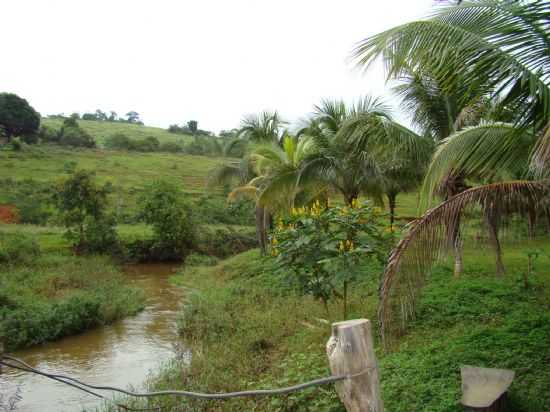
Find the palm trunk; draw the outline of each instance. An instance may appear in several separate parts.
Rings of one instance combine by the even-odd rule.
[[[272,228],[272,223],[273,221],[271,213],[266,209],[264,207],[263,216],[263,223],[262,228],[263,228],[262,232],[263,240],[266,250],[267,249],[268,241],[268,229],[271,230]]]
[[[347,320],[348,314],[347,300],[348,290],[348,282],[346,281],[344,281],[343,290],[343,319],[344,321]]]
[[[395,215],[396,203],[396,199],[397,195],[395,193],[391,192],[387,194],[388,202],[390,213],[390,229],[393,234],[394,229]]]
[[[488,228],[490,241],[494,249],[495,255],[496,274],[500,277],[504,275],[505,269],[502,259],[502,253],[500,241],[498,235],[500,218],[499,220],[498,212],[493,208],[489,205],[489,209],[485,211],[485,218]]]
[[[536,228],[537,214],[533,204],[532,206],[530,203],[528,210],[528,235],[530,239],[534,239],[536,232]]]
[[[453,237],[453,245],[454,261],[455,259],[454,266],[454,274],[453,274],[456,279],[460,278],[463,271],[463,265],[462,250],[461,239],[460,235],[459,230],[455,230]]]
[[[264,223],[265,217],[265,208],[256,204],[255,215],[256,233],[259,247],[262,254],[265,254],[267,250],[267,246]]]
[[[454,278],[460,278],[463,270],[462,249],[460,233],[460,218],[459,216],[455,222],[451,222],[450,232],[455,262],[454,267]],[[449,177],[445,184],[447,192],[445,198],[447,200],[460,193],[468,188],[465,183],[463,178],[459,175],[454,177]]]

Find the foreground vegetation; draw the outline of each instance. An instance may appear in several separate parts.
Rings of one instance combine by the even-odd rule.
[[[100,257],[77,257],[62,253],[49,253],[41,256],[39,252],[32,254],[26,245],[32,241],[19,235],[6,239],[5,235],[0,241],[1,254],[5,262],[7,254],[24,254],[28,256],[8,256],[18,264],[0,263],[0,328],[4,342],[9,350],[34,345],[84,331],[136,313],[143,308],[144,297],[140,290],[128,286],[117,268],[108,259]]]
[[[540,255],[526,289],[523,283],[523,274],[527,269],[529,248],[550,251],[548,241],[529,244],[510,240],[505,246],[509,275],[504,279],[495,278],[493,264],[484,251],[471,247],[467,249],[465,276],[452,281],[452,265],[443,264],[435,269],[419,303],[418,316],[408,333],[392,351],[385,353],[377,342],[385,406],[391,412],[428,411],[460,411],[460,366],[466,364],[515,370],[517,375],[510,393],[512,411],[550,412],[550,399],[547,389],[550,384],[550,348],[547,343],[550,332],[550,255]],[[338,303],[330,303],[331,318],[327,319],[322,305],[314,299],[296,295],[285,282],[273,276],[273,258],[261,258],[258,250],[252,250],[211,266],[188,267],[173,278],[176,283],[188,289],[189,301],[183,311],[179,326],[182,337],[194,354],[190,365],[175,363],[166,366],[159,376],[149,382],[149,389],[175,388],[211,392],[284,386],[329,374],[324,346],[330,334],[330,321],[340,319]],[[342,407],[331,385],[282,397],[221,401],[183,401],[187,410],[343,411]],[[376,318],[378,278],[383,267],[373,264],[362,269],[373,276],[357,284],[350,293],[350,318]],[[163,404],[173,405],[171,400],[165,399]]]

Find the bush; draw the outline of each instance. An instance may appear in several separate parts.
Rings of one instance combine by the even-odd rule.
[[[113,135],[106,138],[104,143],[106,148],[116,150],[130,150],[132,146],[132,140],[123,133],[118,133]]]
[[[58,143],[60,135],[60,131],[58,131],[52,128],[45,125],[42,125],[39,130],[38,133],[39,138],[44,142],[49,143]]]
[[[18,138],[13,138],[10,143],[10,145],[13,151],[21,151],[23,148],[23,144],[20,138],[16,137]]]
[[[29,263],[40,256],[40,248],[36,240],[29,236],[21,234],[16,234],[14,235],[4,235],[0,236],[0,263],[19,264]]]
[[[355,200],[351,207],[322,207],[318,201],[310,208],[293,209],[291,216],[279,220],[277,227],[271,238],[271,254],[276,257],[280,273],[287,277],[289,281],[295,284],[302,293],[311,295],[322,302],[328,311],[328,301],[335,297],[342,299],[343,319],[347,318],[347,298],[349,285],[365,275],[364,267],[369,261],[376,260],[384,264],[389,247],[388,241],[382,233],[377,211],[372,208],[368,202],[361,204]]]
[[[112,187],[108,184],[100,186],[96,183],[93,172],[81,170],[71,173],[70,177],[59,183],[54,195],[54,201],[60,212],[63,223],[67,230],[65,235],[72,243],[75,248],[80,251],[97,252],[105,252],[111,250],[117,242],[115,227],[116,223],[115,219],[106,213],[107,207],[107,195]]]
[[[255,233],[242,233],[226,228],[224,229],[216,229],[212,231],[204,231],[199,238],[198,246],[197,248],[201,253],[219,258],[223,258],[243,252],[256,247],[257,243]]]
[[[89,222],[86,223],[84,233],[85,241],[83,245],[84,250],[89,253],[104,253],[117,254],[119,251],[119,242],[116,230],[116,221],[113,216],[108,215],[95,219],[89,217]]]
[[[29,144],[29,145],[33,144],[37,144],[39,141],[39,137],[38,133],[28,133],[30,134],[23,135],[22,134],[21,139],[25,144]]]
[[[165,181],[157,181],[147,187],[139,202],[141,209],[139,215],[142,220],[153,227],[154,235],[152,249],[162,251],[161,255],[168,257],[161,260],[182,260],[195,247],[197,235],[197,223],[193,217],[191,205],[185,201],[181,192],[176,186]]]
[[[95,141],[92,136],[79,127],[72,126],[70,127],[65,127],[61,130],[58,142],[61,145],[75,147],[81,147],[92,148],[96,146]]]
[[[163,142],[160,146],[159,150],[165,152],[178,153],[184,151],[183,147],[179,144],[175,142]]]
[[[154,136],[150,136],[142,140],[135,140],[131,142],[130,150],[142,152],[154,152],[159,150],[160,144],[157,138],[153,137]]]

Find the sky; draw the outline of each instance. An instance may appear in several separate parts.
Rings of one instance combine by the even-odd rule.
[[[42,115],[94,111],[98,108],[123,114],[135,109],[147,125],[162,127],[195,119],[201,129],[217,131],[237,127],[243,115],[275,109],[291,123],[311,112],[314,104],[325,98],[341,98],[350,102],[363,95],[389,96],[382,64],[375,64],[365,75],[355,68],[349,54],[356,43],[365,37],[429,14],[435,0],[271,0],[0,0],[2,55],[0,67],[0,91],[15,93],[27,99]],[[396,110],[397,117],[407,124],[406,115]],[[392,96],[388,100],[395,108],[399,102]]]

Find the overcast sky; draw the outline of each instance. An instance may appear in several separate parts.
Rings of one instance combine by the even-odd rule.
[[[27,99],[42,115],[115,109],[120,115],[132,110],[138,111],[146,124],[162,127],[192,119],[198,120],[200,128],[217,131],[237,127],[243,115],[276,108],[290,122],[310,112],[314,103],[329,97],[350,100],[365,94],[386,94],[382,65],[374,66],[366,76],[353,69],[349,56],[354,44],[366,36],[428,14],[435,0],[229,0],[0,0],[2,52],[0,68],[0,91],[14,92]]]

